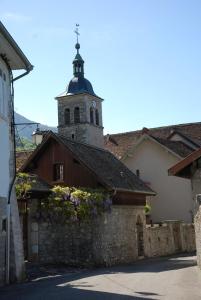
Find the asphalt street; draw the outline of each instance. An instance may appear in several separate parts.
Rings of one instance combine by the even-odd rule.
[[[65,299],[74,300],[100,300],[123,300],[148,299],[153,300],[162,299],[175,300],[179,299],[184,300],[201,300],[201,272],[196,265],[196,257],[187,255],[148,260],[143,260],[131,265],[80,271],[72,273],[60,274],[56,274],[52,277],[39,277],[27,283],[8,286],[0,289],[0,300],[27,300],[44,299],[50,300],[54,299],[61,300]]]

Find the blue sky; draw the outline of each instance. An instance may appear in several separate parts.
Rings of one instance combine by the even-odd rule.
[[[112,133],[129,131],[145,127],[154,127],[182,123],[201,121],[201,0],[143,0],[105,1],[84,0],[69,1],[65,0],[49,1],[0,0],[1,9],[0,16],[1,20],[33,65],[34,69],[28,76],[15,83],[15,110],[29,119],[50,125],[57,125],[57,104],[54,97],[64,91],[68,82],[72,77],[72,63],[75,53],[75,36],[74,31],[75,23],[80,23],[80,52],[85,62],[85,77],[90,80],[93,85],[95,93],[106,100],[103,103],[103,117],[105,133]]]

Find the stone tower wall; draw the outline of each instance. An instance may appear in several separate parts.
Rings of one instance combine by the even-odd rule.
[[[102,114],[102,100],[96,97],[89,95],[83,94],[79,94],[81,95],[66,96],[58,99],[58,133],[70,139],[74,139],[76,141],[85,143],[93,145],[99,147],[103,148],[103,137]],[[74,124],[74,111],[75,107],[79,107],[80,111],[80,123]],[[94,124],[90,124],[90,109],[93,105],[94,101],[96,104],[94,110]],[[65,124],[65,109],[70,109],[70,125]],[[95,109],[98,109],[99,115],[99,125],[95,125]]]

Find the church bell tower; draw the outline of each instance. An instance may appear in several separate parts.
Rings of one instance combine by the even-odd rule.
[[[58,102],[58,133],[68,138],[76,141],[85,143],[99,147],[103,148],[103,135],[102,112],[102,103],[103,99],[97,96],[94,92],[92,85],[84,76],[84,61],[79,53],[80,45],[78,41],[78,34],[79,36],[78,27],[77,23],[75,32],[77,36],[77,42],[75,46],[76,50],[76,54],[73,63],[73,73],[74,77],[70,81],[64,93],[55,98]]]

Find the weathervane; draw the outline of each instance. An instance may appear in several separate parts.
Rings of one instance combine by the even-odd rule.
[[[80,35],[79,30],[79,24],[76,24],[76,28],[74,32],[76,33],[77,37],[77,44],[78,42],[78,36]]]

